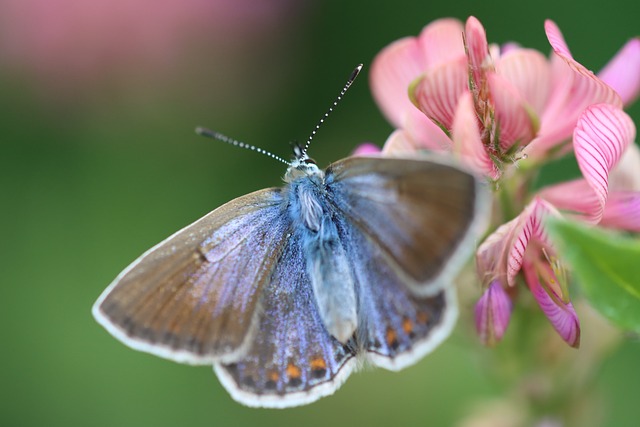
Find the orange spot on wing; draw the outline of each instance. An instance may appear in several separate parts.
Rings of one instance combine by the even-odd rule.
[[[311,360],[310,365],[312,370],[326,369],[326,364],[325,360],[321,357],[316,357]]]
[[[413,330],[413,325],[412,321],[408,318],[405,317],[403,320],[403,329],[406,334],[410,334]]]
[[[289,363],[286,369],[286,371],[288,378],[298,378],[302,375],[301,374],[300,368],[293,364],[294,363]]]
[[[275,371],[273,371],[268,374],[268,379],[274,382],[277,382],[279,378],[279,374]]]
[[[388,327],[386,333],[386,340],[388,345],[391,346],[395,343],[397,342],[397,334],[395,330],[390,327]]]

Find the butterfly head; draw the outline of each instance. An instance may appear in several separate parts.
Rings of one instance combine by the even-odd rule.
[[[303,148],[298,144],[293,144],[294,158],[290,163],[283,179],[287,182],[291,182],[297,179],[305,177],[318,177],[321,181],[324,177],[324,173],[317,165],[315,161],[307,155]]]

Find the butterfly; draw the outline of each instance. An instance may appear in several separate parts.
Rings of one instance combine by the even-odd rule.
[[[417,362],[448,336],[458,318],[453,279],[471,252],[483,224],[488,202],[484,186],[474,175],[450,163],[430,160],[374,157],[348,157],[321,169],[305,153],[314,132],[304,148],[298,146],[284,176],[285,186],[260,190],[230,201],[151,248],[125,269],[101,295],[93,307],[93,315],[110,333],[130,347],[183,363],[212,365],[221,382],[235,400],[248,406],[287,407],[306,404],[333,393],[362,361],[395,371]],[[215,132],[201,129],[199,133],[245,148],[256,149]],[[352,74],[337,100],[342,96],[360,70],[361,64]]]

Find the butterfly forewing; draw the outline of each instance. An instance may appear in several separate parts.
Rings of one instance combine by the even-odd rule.
[[[328,333],[321,320],[306,269],[307,261],[301,241],[301,233],[294,233],[289,240],[274,273],[271,281],[264,289],[260,315],[254,340],[245,355],[232,363],[216,364],[215,369],[224,385],[235,399],[249,406],[278,407],[289,407],[311,402],[331,393],[341,385],[353,368],[355,350],[351,342],[343,345]]]
[[[391,261],[407,278],[407,284],[415,293],[423,295],[434,295],[444,286],[448,284],[472,249],[472,244],[479,227],[477,211],[486,208],[487,200],[483,190],[474,176],[454,166],[429,161],[387,158],[352,157],[335,163],[327,169],[327,188],[338,211],[359,228],[389,257]]]
[[[282,197],[280,189],[266,189],[235,199],[173,235],[144,254],[123,272],[107,289],[93,307],[95,316],[114,335],[132,347],[182,362],[201,363],[232,359],[243,353],[251,338],[257,315],[261,290],[269,280],[290,227],[290,219],[282,209]]]

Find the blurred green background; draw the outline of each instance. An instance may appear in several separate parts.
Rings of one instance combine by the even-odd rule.
[[[94,321],[89,311],[96,298],[118,273],[147,248],[226,201],[253,190],[281,183],[283,164],[194,135],[195,125],[206,126],[288,157],[290,140],[305,140],[356,64],[365,63],[364,73],[317,136],[310,152],[321,166],[348,155],[359,142],[370,141],[381,145],[392,130],[374,105],[368,87],[368,66],[379,49],[400,37],[418,34],[422,27],[438,17],[476,15],[484,24],[491,42],[513,41],[548,52],[543,20],[552,17],[562,29],[576,59],[596,71],[639,29],[640,2],[582,1],[578,9],[556,1],[436,2],[401,0],[391,2],[329,1],[143,1],[1,0],[0,7],[0,179],[2,203],[0,318],[4,340],[0,355],[0,424],[8,426],[83,426],[354,425],[400,425],[449,426],[463,419],[483,399],[500,397],[500,390],[481,362],[486,353],[473,338],[468,303],[453,338],[415,366],[398,373],[370,370],[353,375],[336,394],[309,406],[282,411],[248,409],[232,401],[208,367],[188,367],[129,349],[114,339]],[[640,391],[640,343],[631,338],[609,357],[598,374],[605,426],[636,426]],[[636,123],[640,123],[639,105],[628,110]]]

